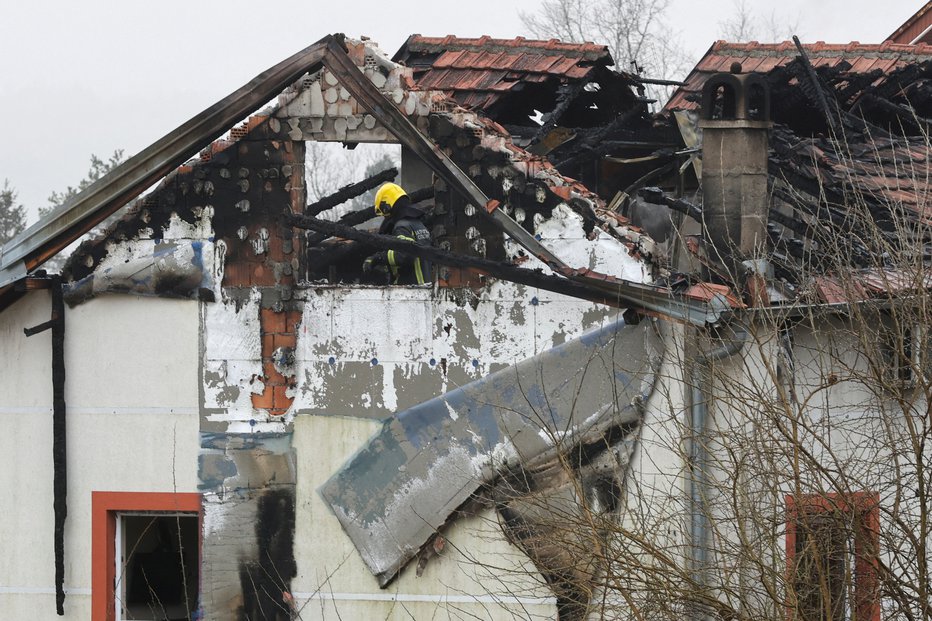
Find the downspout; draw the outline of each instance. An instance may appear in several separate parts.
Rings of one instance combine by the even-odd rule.
[[[741,327],[733,327],[733,339],[710,351],[705,352],[699,351],[691,368],[690,429],[690,461],[692,468],[692,476],[690,486],[692,565],[690,569],[690,577],[697,590],[701,592],[707,587],[707,572],[710,526],[709,517],[704,504],[708,494],[706,432],[708,413],[708,403],[711,399],[712,381],[709,364],[738,354],[748,339],[748,331]],[[699,605],[694,612],[694,618],[700,620],[707,617]]]
[[[52,275],[45,282],[51,293],[51,315],[50,320],[32,328],[24,328],[24,334],[29,337],[51,328],[52,334],[51,362],[53,397],[53,496],[56,611],[59,616],[64,616],[64,525],[67,514],[67,471],[66,448],[66,408],[64,391],[65,383],[64,341],[65,333],[65,308],[63,298],[63,288],[60,276]]]

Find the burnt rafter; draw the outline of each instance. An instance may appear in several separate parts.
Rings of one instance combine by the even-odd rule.
[[[542,272],[518,267],[509,264],[471,256],[451,253],[434,247],[416,245],[391,236],[368,233],[339,223],[330,222],[311,217],[290,215],[285,217],[289,224],[298,228],[310,229],[328,237],[338,237],[358,242],[376,249],[399,251],[443,265],[473,269],[492,277],[538,288],[586,300],[618,307],[629,307],[625,300],[569,280],[561,276],[549,275]]]
[[[580,81],[575,83],[563,86],[558,93],[556,105],[551,112],[544,115],[544,122],[530,140],[530,144],[536,144],[551,131],[555,128],[565,113],[583,91],[587,83],[583,81]]]
[[[439,263],[462,267],[472,267],[496,277],[549,290],[551,285],[559,287],[558,293],[615,306],[634,309],[653,316],[659,316],[696,325],[715,325],[722,321],[730,310],[727,300],[719,295],[708,302],[681,297],[662,287],[631,282],[587,269],[573,269],[555,257],[551,269],[562,275],[540,279],[527,269],[512,267],[498,262],[456,255],[451,259],[448,253],[432,247],[415,246],[397,238],[374,235],[335,223],[286,213],[285,220],[289,225],[313,230],[344,239],[369,242],[376,248],[400,251]]]
[[[799,60],[805,72],[806,82],[800,81],[805,93],[813,98],[821,110],[828,125],[833,134],[837,131],[837,122],[833,113],[829,106],[826,96],[826,88],[817,75],[810,61],[808,56],[799,39],[794,35],[793,40],[799,53]]]
[[[398,168],[392,167],[381,171],[357,183],[347,185],[307,206],[305,210],[306,214],[313,216],[344,203],[365,193],[386,182],[393,181],[398,175]]]
[[[569,153],[563,156],[562,160],[553,163],[560,170],[585,160],[609,153],[614,148],[604,144],[620,130],[631,124],[643,119],[647,115],[646,107],[637,106],[620,115],[609,124],[593,132],[587,137],[573,144]]]
[[[648,187],[641,190],[639,194],[644,201],[653,204],[665,205],[674,211],[685,214],[698,222],[702,222],[702,208],[682,198],[675,198],[665,195],[661,189],[656,187]]]

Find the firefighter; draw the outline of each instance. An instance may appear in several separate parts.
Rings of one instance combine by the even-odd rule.
[[[423,221],[426,215],[422,210],[414,206],[401,186],[394,183],[386,183],[380,187],[375,196],[374,203],[376,214],[384,218],[378,234],[393,236],[423,246],[430,246],[431,236]],[[381,271],[387,273],[391,284],[426,284],[432,279],[430,262],[393,250],[389,250],[370,255],[363,263],[363,272],[368,276],[374,271]]]

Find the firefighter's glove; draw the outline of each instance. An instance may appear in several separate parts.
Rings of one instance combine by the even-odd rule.
[[[373,275],[373,271],[378,274],[387,275],[388,271],[388,268],[380,254],[374,254],[365,259],[362,266],[363,273],[368,276]]]

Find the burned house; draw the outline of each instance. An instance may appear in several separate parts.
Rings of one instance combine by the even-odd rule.
[[[922,214],[925,188],[915,175],[890,188],[906,143],[914,170],[928,160],[913,132],[924,129],[925,47],[851,46],[851,50],[716,44],[660,115],[650,115],[643,78],[613,71],[604,46],[523,40],[414,37],[390,59],[374,43],[330,36],[280,63],[142,152],[3,247],[0,262],[3,406],[12,429],[5,437],[3,486],[19,505],[0,519],[5,532],[43,533],[11,541],[0,567],[0,604],[13,617],[241,619],[461,617],[582,619],[594,611],[618,617],[626,607],[672,605],[646,588],[660,576],[699,590],[715,585],[704,563],[714,556],[717,514],[705,510],[715,478],[696,474],[713,460],[736,409],[717,396],[724,380],[773,358],[802,386],[806,369],[789,338],[753,342],[754,310],[839,301],[832,271],[803,269],[826,255],[821,229],[839,230],[850,192],[864,197],[877,214],[890,200]],[[307,200],[305,154],[309,142],[399,144],[401,164],[316,201]],[[377,234],[372,209],[343,210],[346,200],[395,178],[425,210],[433,244],[427,249]],[[360,264],[375,248],[418,255],[436,265],[428,286],[393,286],[367,281]],[[605,577],[656,538],[668,575],[623,571],[623,588]],[[42,271],[43,262],[128,203],[111,228],[73,249],[60,276]],[[872,141],[860,160],[834,148],[840,129]],[[873,248],[852,245],[866,284],[880,273]],[[732,602],[712,596],[697,604],[726,615]],[[778,538],[792,548],[806,533],[786,529]],[[801,326],[795,343],[818,338],[817,331]],[[869,68],[856,67],[854,56],[873,59]]]

